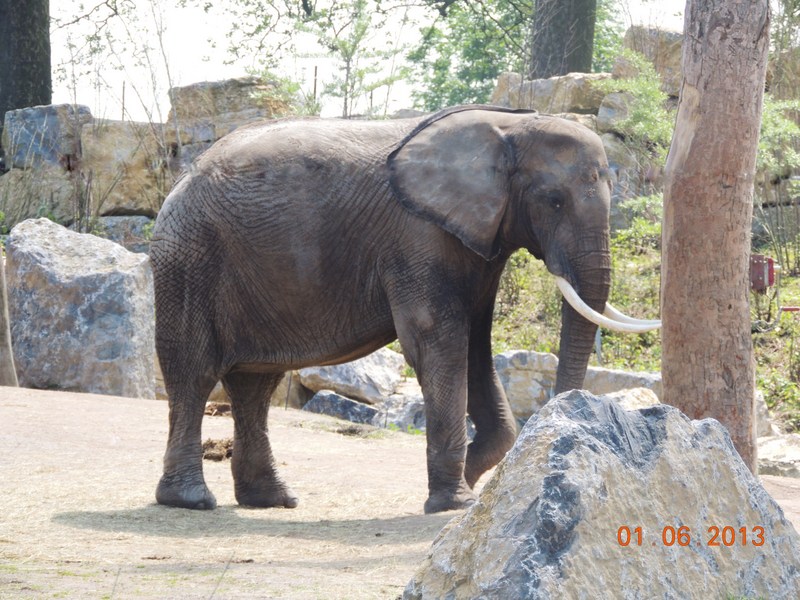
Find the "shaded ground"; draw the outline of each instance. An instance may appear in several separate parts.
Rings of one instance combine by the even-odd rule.
[[[424,437],[394,432],[369,433],[326,417],[272,407],[270,421],[273,445],[284,476],[302,499],[298,509],[247,510],[235,504],[228,461],[205,461],[206,480],[218,498],[219,509],[208,513],[162,507],[154,504],[154,489],[160,474],[167,424],[166,402],[17,389],[0,388],[0,483],[4,504],[0,519],[0,598],[82,597],[103,598],[398,598],[437,533],[454,514],[423,516],[426,486]],[[765,484],[800,530],[800,481],[765,477]],[[232,421],[229,417],[205,416],[203,438],[224,439],[232,435]]]

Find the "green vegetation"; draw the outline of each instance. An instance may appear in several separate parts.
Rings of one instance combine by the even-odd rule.
[[[634,155],[639,165],[639,178],[643,183],[653,171],[660,171],[664,165],[671,140],[674,123],[674,113],[668,103],[668,96],[661,89],[661,80],[652,63],[642,55],[630,50],[623,50],[621,54],[621,59],[628,77],[604,80],[595,84],[597,88],[608,94],[620,94],[621,104],[627,114],[623,120],[615,125],[615,129],[623,138],[626,146]]]

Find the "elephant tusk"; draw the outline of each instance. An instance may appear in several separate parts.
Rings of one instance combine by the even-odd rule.
[[[560,277],[555,277],[556,283],[563,296],[574,309],[585,318],[590,321],[599,326],[615,331],[631,333],[642,333],[661,327],[660,322],[625,322],[606,317],[598,313],[589,307],[579,296],[572,286],[564,279]],[[628,321],[632,319],[623,315]]]
[[[603,314],[608,317],[618,322],[641,325],[647,324],[657,328],[661,326],[661,320],[644,320],[633,318],[624,314],[608,303],[607,303]]]

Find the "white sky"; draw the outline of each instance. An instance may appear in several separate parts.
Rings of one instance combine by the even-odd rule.
[[[71,72],[61,77],[53,76],[53,103],[75,102],[89,106],[95,116],[114,119],[122,119],[122,95],[125,88],[125,108],[130,119],[165,121],[170,105],[166,94],[169,87],[165,64],[169,65],[171,84],[180,86],[202,81],[211,81],[246,75],[248,63],[225,64],[228,59],[225,36],[231,22],[222,14],[209,15],[197,8],[175,8],[176,3],[165,0],[149,0],[136,3],[140,21],[150,32],[133,31],[129,36],[136,40],[149,35],[152,47],[158,47],[158,39],[153,35],[155,18],[163,18],[163,53],[159,50],[150,55],[153,67],[136,67],[133,55],[134,43],[119,47],[116,56],[106,57],[92,73]],[[657,25],[661,28],[682,30],[685,0],[619,0],[621,15],[626,25],[631,23]],[[288,60],[280,66],[281,74],[303,82],[310,92],[315,65],[319,67],[319,89],[334,75],[335,67],[329,59],[317,57]],[[70,43],[81,43],[81,36],[75,33],[70,41],[65,28],[51,32],[53,66],[70,62]],[[79,6],[95,6],[101,0],[63,0],[51,3],[51,15],[55,18],[69,19],[81,13]],[[391,92],[389,113],[412,106],[407,86],[395,85]],[[341,112],[339,98],[325,98],[323,104],[323,116],[335,116]],[[418,32],[418,26],[408,26],[400,33],[404,40]],[[119,28],[114,31],[119,38],[129,34]],[[386,92],[381,99],[376,91],[375,103],[385,101]],[[154,12],[150,4],[163,7]]]

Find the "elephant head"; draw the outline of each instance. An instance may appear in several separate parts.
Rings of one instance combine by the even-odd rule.
[[[555,392],[582,387],[597,325],[623,331],[640,332],[661,326],[658,321],[637,321],[606,307],[610,286],[609,215],[611,184],[606,156],[600,138],[584,126],[561,118],[522,111],[511,111],[489,107],[460,107],[437,114],[422,122],[389,157],[392,186],[405,208],[434,223],[458,238],[465,246],[488,261],[505,259],[514,251],[522,247],[544,262],[564,295],[560,356]]]

